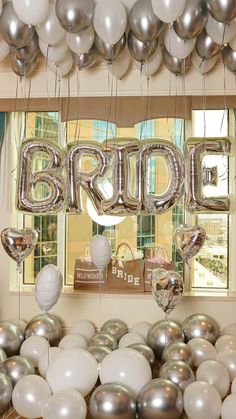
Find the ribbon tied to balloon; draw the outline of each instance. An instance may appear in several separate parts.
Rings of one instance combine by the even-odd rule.
[[[30,255],[32,251],[33,251],[38,239],[38,234],[36,230],[28,228],[19,230],[14,228],[5,228],[1,233],[1,240],[3,247],[6,252],[13,260],[17,262],[17,268],[20,269],[21,264],[26,257]]]
[[[174,236],[175,245],[178,252],[183,260],[188,263],[190,259],[197,255],[203,246],[206,238],[206,233],[203,227],[195,226],[191,227],[185,226],[181,226],[176,229]]]
[[[183,296],[184,292],[184,284],[182,276],[178,272],[172,271],[168,271],[164,269],[156,268],[152,273],[152,293],[158,305],[166,315],[167,318],[181,300]]]

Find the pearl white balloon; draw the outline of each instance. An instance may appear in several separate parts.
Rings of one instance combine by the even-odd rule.
[[[217,55],[210,58],[206,60],[201,58],[197,53],[198,52],[194,51],[191,57],[192,63],[193,65],[197,70],[199,72],[202,74],[206,74],[207,73],[213,69],[216,63],[218,58]]]
[[[236,336],[236,323],[232,323],[227,325],[226,325],[223,330],[222,332],[222,336],[227,335],[229,335]]]
[[[127,14],[126,10],[124,6],[120,0],[99,0],[95,6],[94,16],[94,20],[93,22],[95,31],[98,35],[105,43],[113,45],[117,43],[121,38],[125,32],[127,21]]]
[[[63,349],[70,349],[79,348],[86,349],[87,347],[87,341],[84,336],[77,334],[68,334],[62,338],[59,344],[59,347]]]
[[[48,65],[49,69],[59,77],[63,77],[67,75],[71,70],[73,66],[74,62],[73,61],[72,55],[70,51],[68,51],[63,61],[61,61],[57,63],[51,62],[49,60]]]
[[[39,41],[39,47],[41,51],[41,52],[48,61],[54,62],[56,63],[62,61],[69,50],[66,42],[64,39],[59,43],[54,46],[48,46],[50,45],[44,43],[40,38]]]
[[[224,335],[220,337],[219,337],[216,342],[215,345],[216,351],[219,352],[224,351],[222,350],[235,349],[236,351],[236,336],[232,335]]]
[[[138,393],[145,384],[151,380],[152,374],[150,366],[146,358],[137,351],[133,349],[129,348],[120,348],[107,355],[103,360],[100,365],[100,370],[99,374],[100,380],[102,384],[113,382],[118,382],[127,386],[134,392],[136,397]]]
[[[49,352],[44,352],[44,353],[39,359],[38,364],[38,368],[40,375],[44,378],[46,378],[46,373],[49,366],[55,359],[57,355],[61,352],[62,349],[57,347],[51,347],[49,350]]]
[[[85,337],[86,340],[88,341],[94,336],[96,332],[94,327],[92,323],[90,321],[86,320],[79,320],[79,321],[73,324],[70,330],[70,334],[76,333],[74,334],[79,334]]]
[[[206,26],[206,30],[208,34],[212,39],[215,42],[220,45],[229,43],[234,37],[236,34],[236,18],[233,19],[229,22],[225,24],[216,20],[210,15],[209,14],[208,19]]]
[[[46,402],[50,396],[51,392],[48,384],[42,377],[34,375],[28,375],[19,380],[16,385],[13,391],[12,400],[13,406],[17,413],[23,417],[31,419],[42,417],[44,407]]]
[[[178,59],[183,59],[190,55],[194,48],[196,43],[196,38],[189,40],[186,41],[179,37],[176,33],[174,29],[174,27],[169,27],[166,31],[164,37],[164,44],[168,52],[174,57]]]
[[[62,288],[63,283],[63,279],[58,267],[52,264],[44,266],[38,274],[36,278],[35,289],[35,297],[38,305],[43,311],[47,311],[51,309],[57,302],[60,296]]]
[[[49,0],[12,0],[12,3],[14,8],[17,15],[21,21],[28,25],[32,25],[34,26],[40,24],[47,16],[49,12]]]
[[[184,9],[186,4],[186,0],[152,0],[152,7],[155,13],[160,20],[166,23],[172,23],[180,16]]]
[[[38,367],[38,364],[39,360],[43,354],[47,352],[48,353],[50,347],[48,342],[47,341],[44,337],[38,336],[35,335],[28,338],[24,341],[20,349],[20,355],[27,357],[32,361],[35,367]]]
[[[86,403],[83,397],[79,392],[72,389],[68,389],[57,393],[49,398],[46,403],[43,412],[43,419],[86,419],[87,409]]]
[[[10,48],[8,44],[1,38],[0,39],[0,62],[4,60],[7,56],[9,52]]]
[[[138,333],[144,337],[146,343],[147,339],[147,335],[149,330],[151,326],[151,323],[144,321],[142,321],[137,323],[132,326],[131,331],[134,332]]]
[[[88,53],[94,42],[95,34],[92,24],[86,30],[78,32],[79,33],[67,33],[67,44],[68,46],[74,53],[79,54],[83,54]]]
[[[202,338],[192,338],[187,344],[190,348],[194,358],[194,366],[199,367],[204,361],[209,360],[215,360],[217,356],[217,354],[216,350],[212,344],[208,341]]]
[[[98,269],[105,269],[109,262],[111,258],[111,248],[110,244],[108,240],[105,236],[101,235],[96,235],[91,239],[90,246],[90,251],[91,259]]]
[[[235,416],[236,397],[236,394],[231,394],[225,399],[222,405],[221,414],[221,419],[233,419]]]
[[[196,377],[197,381],[205,381],[212,385],[214,385],[217,390],[219,393],[222,399],[226,396],[229,390],[230,386],[230,377],[227,368],[221,363],[217,361],[209,360],[203,362],[198,369],[196,373]]]
[[[131,57],[128,49],[127,46],[125,48],[116,60],[113,61],[108,67],[111,74],[115,77],[119,79],[120,79],[125,75],[129,68],[131,63]],[[109,217],[112,223],[112,219],[117,219],[117,221],[121,222],[123,221],[125,217],[105,216],[97,216],[100,217]],[[116,225],[113,223],[109,224],[112,225]]]
[[[66,32],[64,30],[61,26],[59,21],[57,18],[55,11],[55,0],[50,0],[49,8],[49,12],[45,19],[38,25],[36,27],[36,31],[39,37],[45,44],[54,45],[55,45],[61,41],[66,36]]]
[[[49,365],[46,375],[46,378],[54,394],[55,393],[64,389],[73,388],[79,391],[85,397],[93,388],[97,381],[98,375],[98,364],[94,357],[90,353],[83,349],[63,349],[56,357],[53,363]]]
[[[155,52],[151,57],[151,58],[142,63],[138,61],[134,60],[134,62],[137,68],[141,71],[147,76],[151,76],[156,73],[160,66],[162,62],[162,51],[160,46],[159,45],[157,49]]]
[[[118,347],[120,348],[124,348],[129,346],[133,344],[142,343],[140,344],[145,344],[145,340],[143,336],[138,333],[134,332],[129,332],[121,337]]]
[[[189,419],[219,419],[221,411],[221,400],[220,396],[218,392],[214,386],[202,381],[197,381],[190,384],[186,389],[184,393],[184,409]]]
[[[236,376],[236,350],[232,349],[228,349],[230,350],[225,350],[218,353],[217,357],[217,361],[221,362],[227,369],[230,375],[230,380],[233,381],[233,380]]]
[[[236,377],[235,377],[232,382],[231,389],[231,393],[235,394],[236,392]]]

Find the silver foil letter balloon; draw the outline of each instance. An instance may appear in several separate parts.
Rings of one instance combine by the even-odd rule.
[[[66,211],[69,213],[82,213],[82,205],[81,188],[83,188],[93,203],[98,213],[102,213],[102,202],[104,198],[102,193],[99,188],[98,183],[99,179],[103,176],[107,168],[107,159],[105,154],[100,145],[94,142],[78,142],[80,143],[75,142],[68,145],[67,150],[67,206]],[[87,157],[93,158],[95,160],[96,164],[92,171],[85,171],[81,170],[82,166],[82,160]]]
[[[140,172],[139,172],[141,188],[141,212],[157,213],[160,214],[170,210],[179,200],[183,194],[184,178],[184,170],[183,157],[179,149],[172,142],[161,139],[154,140],[149,140],[145,142],[145,145],[142,149],[140,156],[140,160],[139,164]],[[169,174],[169,185],[166,191],[161,195],[150,192],[150,158],[156,155],[161,156],[165,159]]]
[[[57,212],[61,210],[64,200],[65,191],[64,182],[61,176],[64,158],[64,153],[61,147],[55,142],[49,139],[42,140],[34,138],[24,141],[20,153],[17,200],[17,206],[18,210],[28,213],[41,214]],[[34,170],[34,162],[37,155],[43,155],[45,156],[44,161],[44,165],[46,165],[43,170],[37,171]],[[37,192],[39,187],[43,185],[47,187],[47,193],[42,199],[38,199],[39,194]]]
[[[212,212],[210,213],[219,212],[229,212],[230,208],[230,199],[227,197],[205,197],[203,193],[203,188],[206,169],[203,168],[202,160],[205,155],[230,155],[231,144],[228,138],[207,138],[203,140],[202,138],[192,138],[187,141],[185,149],[186,179],[185,177],[185,195],[186,209],[191,213]]]

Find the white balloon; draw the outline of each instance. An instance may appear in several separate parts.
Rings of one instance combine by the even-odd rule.
[[[7,56],[9,52],[10,48],[8,44],[1,38],[0,39],[0,62],[4,60]]]
[[[235,51],[236,51],[236,35],[229,43],[230,47]],[[236,329],[236,325],[234,323],[234,325]]]
[[[221,362],[227,369],[230,375],[231,382],[236,376],[236,350],[232,349],[228,349],[230,350],[225,350],[218,353],[217,357],[217,361]]]
[[[129,348],[120,348],[107,355],[102,361],[100,365],[100,370],[99,374],[100,380],[102,384],[112,382],[118,382],[125,385],[131,389],[136,396],[143,386],[152,379],[152,374],[150,366],[148,362],[144,356],[137,351],[133,349]]]
[[[224,335],[220,337],[219,337],[216,342],[215,345],[216,351],[219,352],[225,350],[232,349],[236,349],[236,336],[232,335]]]
[[[60,296],[63,284],[63,280],[62,276],[58,267],[52,264],[44,266],[38,274],[36,279],[35,288],[35,297],[38,305],[43,311],[47,311],[51,309],[57,302]]]
[[[116,60],[113,61],[109,67],[108,67],[111,74],[115,77],[119,79],[120,79],[125,75],[129,68],[131,63],[131,57],[128,49],[127,46],[125,48]],[[123,218],[125,217],[112,217],[115,218],[120,218],[120,222],[125,219]],[[107,216],[99,216],[102,217],[109,217]],[[110,224],[113,225],[115,224]]]
[[[210,58],[206,60],[201,58],[197,53],[196,50],[195,50],[192,55],[191,58],[193,66],[202,74],[204,74],[210,71],[215,65],[218,59],[218,57],[217,55]]]
[[[172,56],[178,59],[183,59],[190,55],[194,48],[196,43],[196,38],[189,40],[186,41],[179,37],[175,31],[174,27],[172,26],[166,30],[164,37],[164,43],[167,50]]]
[[[110,244],[108,240],[105,236],[101,235],[97,235],[92,237],[90,244],[90,251],[91,259],[98,269],[105,269],[109,262],[110,262],[111,256],[111,248]]]
[[[71,335],[72,334],[75,333],[79,334],[85,337],[86,340],[88,341],[94,336],[96,332],[94,327],[92,323],[90,321],[86,320],[79,320],[79,321],[73,324],[70,330]]]
[[[17,15],[21,21],[28,25],[32,25],[34,26],[40,24],[47,16],[49,12],[49,0],[12,0],[12,3],[14,8]]]
[[[36,28],[36,30],[40,39],[46,44],[53,45],[55,45],[61,41],[66,36],[66,32],[64,30],[61,26],[59,21],[57,18],[55,11],[55,0],[50,0],[49,11],[48,15],[47,16]]]
[[[225,399],[222,405],[221,414],[221,419],[233,419],[235,416],[236,397],[236,394],[231,394]]]
[[[83,349],[63,349],[56,357],[53,363],[49,365],[46,376],[46,378],[54,394],[55,393],[64,389],[73,388],[79,391],[85,397],[93,388],[97,381],[98,375],[98,364],[94,357],[90,353]]]
[[[139,322],[132,326],[131,331],[134,332],[138,333],[144,337],[146,343],[147,339],[147,335],[149,330],[152,324],[144,321],[141,322]]]
[[[67,33],[67,44],[68,46],[74,53],[79,54],[84,54],[88,52],[92,46],[94,41],[95,35],[95,33],[92,25],[90,25],[86,30],[78,32],[79,33]]]
[[[2,0],[0,0],[0,16],[2,12]]]
[[[172,23],[180,16],[184,9],[186,4],[186,0],[152,0],[152,6],[155,13],[160,20],[166,23]]]
[[[51,364],[55,359],[58,354],[59,353],[60,353],[62,349],[57,347],[51,347],[49,350],[49,352],[44,352],[44,353],[39,359],[38,364],[38,368],[40,375],[44,378],[46,378],[46,374],[49,364]]]
[[[41,377],[36,375],[29,375],[22,378],[16,383],[12,396],[12,400],[13,406],[17,413],[23,417],[31,419],[42,417],[44,407],[46,402],[50,398],[51,392],[47,382]]]
[[[113,45],[117,43],[123,35],[125,31],[127,22],[127,14],[126,10],[124,6],[120,0],[101,0],[95,5],[94,18],[94,28],[99,37],[106,43]]]
[[[227,368],[221,363],[217,361],[209,360],[203,362],[198,369],[196,373],[196,377],[197,381],[205,381],[212,385],[214,385],[217,390],[219,393],[222,399],[226,396],[229,390],[230,386],[230,377]]]
[[[232,382],[231,391],[231,393],[235,394],[236,392],[236,377],[235,377]]]
[[[48,65],[49,69],[59,77],[63,77],[67,75],[71,70],[73,66],[74,62],[73,61],[72,55],[70,51],[68,51],[63,61],[61,61],[57,63],[51,62],[49,60]]]
[[[87,409],[86,403],[83,397],[79,392],[72,389],[68,389],[57,393],[57,394],[51,396],[46,402],[45,407],[43,411],[43,419],[86,419]]]
[[[56,63],[62,61],[69,50],[66,42],[64,39],[59,43],[54,46],[48,46],[50,45],[44,43],[40,38],[39,41],[39,47],[41,51],[45,58],[49,59],[47,60]]]
[[[121,348],[125,348],[133,344],[139,344],[137,343],[144,344],[145,344],[145,340],[143,336],[138,333],[134,332],[129,332],[121,337],[118,347]]]
[[[45,338],[41,336],[36,336],[36,335],[28,338],[24,341],[20,349],[20,355],[27,357],[32,361],[35,367],[38,367],[38,363],[40,358],[47,352],[48,353],[50,347],[49,344]]]
[[[117,225],[121,223],[125,218],[126,217],[116,216],[98,215],[98,214],[94,206],[89,198],[87,198],[87,211],[90,218],[95,222],[100,225],[104,226],[108,226]],[[112,67],[112,66],[113,65],[109,66]]]
[[[231,335],[236,336],[236,323],[233,323],[226,325],[223,330],[222,333],[222,335]]]
[[[77,334],[69,334],[65,336],[64,336],[59,343],[59,347],[63,349],[70,349],[79,348],[86,349],[87,347],[87,341],[84,336]]]
[[[208,34],[212,39],[215,42],[220,45],[229,43],[234,37],[236,34],[236,18],[233,19],[229,22],[225,24],[216,20],[209,14],[208,19],[206,26],[206,30]]]
[[[155,52],[150,59],[149,59],[143,63],[142,63],[138,61],[134,60],[134,62],[137,68],[141,71],[147,76],[151,76],[156,73],[160,66],[162,62],[162,51],[160,46],[159,45],[157,49]]]
[[[216,350],[212,344],[208,341],[202,338],[192,338],[187,344],[190,348],[194,358],[194,366],[199,367],[204,361],[209,360],[215,360],[217,356],[217,354]]]
[[[221,400],[220,396],[218,392],[214,386],[202,381],[197,381],[190,384],[186,389],[184,393],[184,409],[187,415],[191,419],[219,419],[221,411]]]

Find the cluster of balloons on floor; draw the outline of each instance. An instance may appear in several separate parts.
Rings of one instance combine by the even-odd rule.
[[[59,78],[67,75],[75,64],[80,70],[91,67],[102,59],[108,64],[109,71],[117,78],[123,77],[130,65],[132,57],[136,65],[148,76],[154,74],[163,62],[169,71],[177,75],[182,75],[186,73],[192,64],[202,74],[206,73],[214,67],[221,52],[225,67],[236,74],[236,4],[234,0],[136,0],[129,11],[121,0],[99,0],[95,5],[93,0],[40,0],[13,0],[2,2],[0,0],[0,33],[2,38],[0,42],[0,60],[4,59],[9,54],[11,66],[14,72],[21,77],[27,77],[32,73],[37,64],[37,58],[40,51],[46,59],[47,65]],[[161,47],[160,37],[164,41]]]

